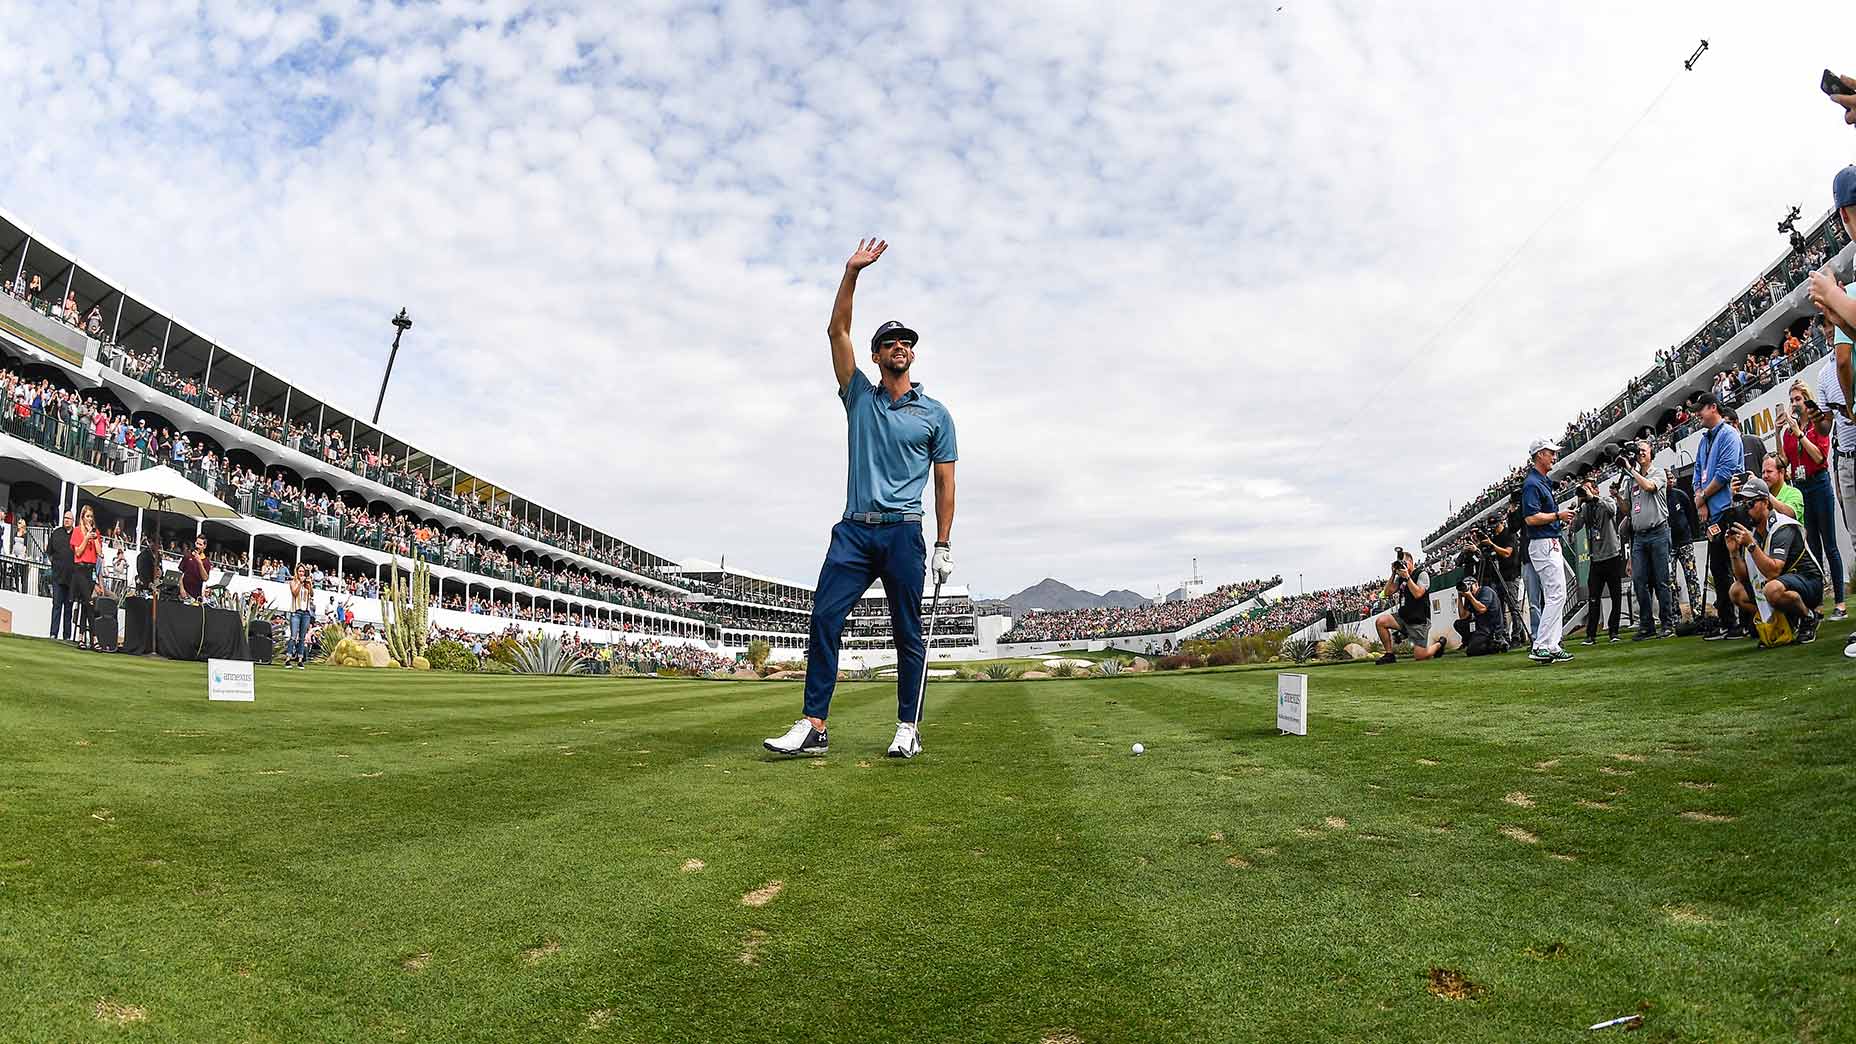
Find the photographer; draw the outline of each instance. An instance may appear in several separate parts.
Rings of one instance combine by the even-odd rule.
[[[1618,527],[1619,507],[1612,499],[1599,494],[1596,478],[1589,476],[1582,480],[1578,488],[1580,504],[1578,527],[1587,531],[1590,550],[1588,578],[1588,604],[1584,645],[1595,645],[1603,595],[1608,591],[1611,599],[1608,627],[1610,642],[1618,643],[1622,592],[1621,587],[1623,564],[1621,539]]]
[[[1664,479],[1651,467],[1653,452],[1649,442],[1640,440],[1630,444],[1618,460],[1627,486],[1618,494],[1618,507],[1629,517],[1632,534],[1630,556],[1632,580],[1640,623],[1633,641],[1673,636],[1675,612],[1671,567],[1671,535],[1668,499],[1663,488]],[[1660,623],[1653,610],[1654,606],[1660,606]]]
[[[1431,611],[1428,594],[1429,574],[1416,567],[1413,556],[1401,548],[1384,590],[1385,598],[1397,597],[1399,602],[1395,611],[1382,614],[1374,621],[1384,652],[1375,662],[1382,665],[1396,663],[1395,632],[1402,632],[1412,643],[1414,660],[1427,660],[1440,655],[1445,647],[1442,639],[1430,639]]]
[[[1507,651],[1506,628],[1499,588],[1479,578],[1466,576],[1458,585],[1458,618],[1453,625],[1459,636],[1464,654],[1472,657]]]
[[[1518,535],[1522,527],[1518,501],[1513,501],[1508,508],[1495,517],[1492,530],[1487,539],[1486,551],[1493,561],[1502,605],[1506,619],[1505,647],[1514,648],[1530,641],[1531,636],[1525,621],[1521,596],[1521,577],[1524,555],[1518,543]]]
[[[1748,637],[1750,620],[1731,598],[1732,569],[1728,547],[1716,519],[1730,508],[1733,495],[1731,480],[1744,472],[1744,446],[1738,432],[1725,423],[1718,400],[1710,393],[1701,396],[1701,418],[1706,429],[1696,450],[1694,502],[1708,538],[1709,570],[1713,575],[1719,621],[1714,631],[1706,636],[1707,641]]]
[[[1524,479],[1520,509],[1525,530],[1527,559],[1523,570],[1530,603],[1539,606],[1528,659],[1543,664],[1572,660],[1561,646],[1566,587],[1560,543],[1563,526],[1577,518],[1574,511],[1558,507],[1548,476],[1561,448],[1549,439],[1537,439],[1529,446],[1530,467]]]
[[[1701,529],[1693,497],[1677,482],[1673,469],[1665,468],[1663,472],[1672,550],[1672,567],[1670,571],[1669,586],[1673,601],[1676,566],[1680,568],[1684,581],[1683,595],[1678,602],[1686,620],[1700,611],[1701,596],[1693,544],[1700,538]]]
[[[1811,396],[1810,389],[1802,380],[1793,382],[1789,390],[1790,408],[1781,407],[1777,424],[1781,430],[1780,451],[1790,472],[1790,485],[1801,493],[1805,509],[1802,515],[1809,547],[1831,578],[1834,608],[1831,618],[1839,621],[1847,617],[1842,557],[1836,532],[1836,501],[1830,475],[1832,418]]]
[[[1815,641],[1823,589],[1822,570],[1807,548],[1803,525],[1773,509],[1770,491],[1762,479],[1747,478],[1736,495],[1732,512],[1724,515],[1724,539],[1732,553],[1733,582],[1730,591],[1731,599],[1752,618],[1756,612],[1755,588],[1770,607],[1785,613],[1800,645]]]

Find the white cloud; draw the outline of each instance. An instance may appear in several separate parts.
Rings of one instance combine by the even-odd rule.
[[[859,292],[858,334],[895,315],[923,330],[919,376],[960,422],[962,579],[999,594],[1051,574],[1089,586],[1171,587],[1196,555],[1208,577],[1304,572],[1310,586],[1363,579],[1510,463],[1531,433],[1558,430],[1706,318],[1783,246],[1770,225],[1794,201],[1815,214],[1850,139],[1813,88],[1815,69],[1848,61],[1799,27],[1840,25],[1838,5],[1810,2],[1784,18],[1725,2],[1566,9],[1291,2],[1284,5],[951,3],[899,14],[887,5],[517,5],[481,3],[254,6],[59,5],[56,15],[0,3],[0,44],[28,59],[3,117],[15,161],[0,171],[4,204],[97,266],[268,367],[356,409],[365,408],[398,306],[416,316],[385,412],[390,424],[444,457],[658,551],[736,560],[762,572],[811,577],[842,493],[843,433],[821,336],[840,264],[859,236],[882,233],[895,245]],[[1589,181],[1592,164],[1663,86],[1702,34],[1715,48]],[[1430,336],[1556,203],[1575,200],[1449,330]],[[1494,383],[1467,409],[1442,397],[1474,383]]]

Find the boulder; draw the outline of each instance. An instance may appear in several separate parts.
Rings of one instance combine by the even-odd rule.
[[[1135,672],[1149,672],[1153,670],[1153,665],[1149,659],[1142,657],[1136,657],[1126,669]]]
[[[977,674],[969,680],[976,682],[987,682],[991,680],[989,677],[983,674]]]
[[[423,656],[415,656],[413,660],[412,665],[415,670],[430,670],[431,666],[429,660]]]
[[[741,680],[759,680],[760,676],[752,667],[746,666],[736,668],[728,677]]]
[[[1047,672],[1039,671],[1027,671],[1020,675],[1020,680],[1033,680],[1048,679],[1053,676]]]
[[[841,669],[837,674],[836,680],[840,682],[849,680],[849,674]]]
[[[1350,643],[1345,648],[1346,654],[1352,659],[1356,660],[1365,659],[1372,655],[1364,646],[1357,643]]]
[[[794,671],[779,671],[767,676],[767,680],[780,680],[784,681],[795,680],[803,681],[805,677],[804,672]]]
[[[386,667],[393,661],[386,643],[378,641],[358,643],[366,652],[370,661],[370,665],[376,667]]]

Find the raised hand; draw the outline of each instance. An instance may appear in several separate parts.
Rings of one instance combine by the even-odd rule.
[[[861,241],[857,250],[847,262],[846,268],[851,271],[859,271],[873,263],[882,256],[887,247],[886,241],[873,238]]]
[[[1834,294],[1841,293],[1843,289],[1827,266],[1812,272],[1808,279],[1808,295],[1812,304],[1822,310],[1826,309],[1825,302]]]

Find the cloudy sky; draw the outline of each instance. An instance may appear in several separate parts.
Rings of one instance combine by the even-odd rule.
[[[1855,70],[1842,4],[1693,2],[1616,5],[1318,2],[930,4],[596,3],[25,4],[0,0],[0,38],[11,65],[0,203],[90,265],[269,369],[360,410],[377,383],[395,309],[415,316],[382,420],[462,466],[655,550],[809,580],[843,501],[844,437],[823,331],[842,261],[865,234],[892,244],[859,288],[857,338],[894,316],[922,331],[916,375],[956,416],[960,434],[959,579],[1001,595],[1050,575],[1090,588],[1170,589],[1191,565],[1214,582],[1279,572],[1310,587],[1364,579],[1521,456],[1527,439],[1608,398],[1660,348],[1684,338],[1784,247],[1772,224],[1795,202],[1815,217],[1856,139],[1814,87],[1821,67]],[[1680,64],[1704,35],[1714,46],[1692,74]],[[1593,166],[1658,96],[1662,98],[1603,166]]]

